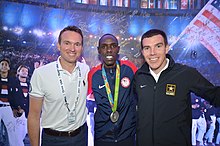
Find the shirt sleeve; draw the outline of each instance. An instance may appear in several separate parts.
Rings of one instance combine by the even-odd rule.
[[[35,97],[38,98],[42,98],[44,97],[43,86],[43,81],[42,74],[41,76],[38,69],[35,69],[32,75],[30,82],[30,90],[29,88],[30,92],[29,90],[30,94],[29,92],[30,95]]]

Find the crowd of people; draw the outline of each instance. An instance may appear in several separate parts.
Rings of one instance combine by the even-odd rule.
[[[0,86],[1,91],[0,104],[0,118],[5,126],[9,145],[12,146],[17,146],[15,145],[23,146],[24,142],[23,141],[27,133],[27,117],[29,109],[29,81],[27,80],[28,76],[29,69],[28,67],[24,65],[20,65],[17,70],[16,76],[15,77],[9,76],[10,66],[10,60],[6,58],[2,58],[0,62],[1,78]],[[0,127],[2,127],[1,132],[2,135],[3,133],[3,126]]]
[[[1,77],[0,117],[7,130],[9,146],[20,146],[24,145],[24,138],[28,135],[31,146],[68,146],[72,145],[83,146],[104,146],[144,146],[148,145],[155,146],[185,146],[211,144],[219,144],[220,135],[215,136],[214,132],[218,113],[211,110],[213,106],[220,107],[220,87],[212,84],[194,68],[184,65],[175,62],[171,55],[168,54],[169,50],[168,40],[166,35],[162,30],[152,29],[144,33],[141,38],[141,52],[145,61],[141,67],[137,68],[135,64],[128,60],[119,60],[119,54],[120,48],[118,40],[113,34],[105,34],[101,36],[98,43],[97,50],[101,63],[90,69],[83,58],[79,60],[83,51],[83,34],[80,28],[76,26],[66,26],[60,33],[58,39],[57,47],[60,54],[56,59],[45,64],[43,61],[35,62],[33,72],[30,76],[30,67],[20,64],[14,77],[9,75],[10,67],[10,60],[3,58],[0,63]],[[191,98],[191,92],[203,99]],[[199,104],[204,103],[204,107]]]
[[[220,108],[218,107],[211,106],[209,102],[208,102],[202,98],[197,96],[194,94],[192,94],[191,103],[192,101],[192,145],[209,145],[211,146],[216,145],[216,146],[220,144]]]

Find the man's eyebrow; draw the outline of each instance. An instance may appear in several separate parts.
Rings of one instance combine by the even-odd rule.
[[[71,41],[65,40],[62,41],[65,42],[69,42]]]
[[[155,46],[162,44],[165,44],[161,42],[157,43],[153,45]],[[150,47],[150,45],[145,45],[142,47]]]
[[[76,43],[82,43],[79,41],[75,41],[75,42],[67,40],[63,40],[63,42]]]
[[[151,47],[149,45],[145,45],[142,47]]]
[[[155,45],[158,45],[163,44],[161,45],[165,44],[162,42],[160,42]]]
[[[109,43],[110,44],[118,44],[115,42],[111,42],[113,43]],[[108,43],[102,43],[100,44],[107,44],[108,46]]]

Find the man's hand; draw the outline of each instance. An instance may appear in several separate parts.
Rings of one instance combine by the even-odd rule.
[[[18,109],[13,109],[13,114],[15,118],[20,117],[21,117],[22,113],[23,115],[24,110],[19,106],[18,105]]]
[[[197,104],[193,104],[192,107],[194,109],[196,109],[200,107],[200,105],[196,103]]]

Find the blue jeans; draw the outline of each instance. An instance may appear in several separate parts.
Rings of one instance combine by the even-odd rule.
[[[54,136],[48,135],[42,131],[43,132],[42,135],[42,146],[87,146],[88,136],[88,129],[86,124],[85,123],[81,130],[79,134],[75,136],[71,137],[59,136]]]

